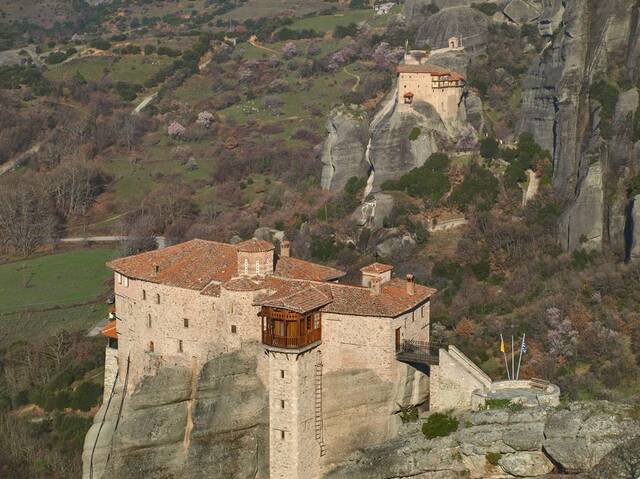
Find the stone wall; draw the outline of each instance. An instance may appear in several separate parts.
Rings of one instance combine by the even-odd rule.
[[[320,447],[315,437],[315,398],[314,379],[315,365],[319,360],[317,348],[299,355],[269,351],[269,369],[270,453],[270,479],[295,479],[303,477],[313,478],[318,476],[318,464],[320,457]]]
[[[398,83],[399,88],[398,101],[399,105],[404,105],[404,94],[410,92],[414,94],[413,101],[423,101],[432,105],[444,121],[449,121],[458,117],[458,105],[463,91],[462,87],[433,88],[432,83],[433,77],[428,73],[400,73]]]
[[[472,409],[472,395],[475,390],[489,388],[492,380],[454,346],[449,346],[449,350],[440,349],[438,366],[431,366],[430,391],[430,409],[434,411],[452,409]]]
[[[118,370],[118,349],[107,346],[105,349],[104,383],[103,398],[103,403],[107,402],[111,394]]]

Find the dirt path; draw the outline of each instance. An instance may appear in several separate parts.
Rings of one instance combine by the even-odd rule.
[[[20,165],[20,163],[30,156],[32,154],[37,153],[40,149],[40,144],[37,144],[28,150],[8,161],[1,165],[0,166],[0,176],[1,176],[10,171],[16,167]]]
[[[266,51],[276,55],[280,55],[280,52],[277,51],[267,47],[260,45],[257,41],[257,37],[253,34],[248,41],[248,43],[255,47]]]
[[[343,67],[344,72],[348,74],[350,76],[356,79],[356,82],[350,91],[354,92],[356,91],[359,85],[361,80],[360,76],[347,70],[347,65]]]
[[[527,170],[526,173],[528,177],[528,182],[526,190],[523,190],[523,195],[522,206],[525,207],[529,201],[535,198],[539,189],[540,179],[533,170]]]
[[[136,114],[140,113],[143,109],[157,97],[158,93],[157,92],[144,98],[136,107],[132,112],[132,114]]]

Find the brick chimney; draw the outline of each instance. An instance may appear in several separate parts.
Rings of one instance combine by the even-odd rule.
[[[415,288],[414,275],[410,273],[406,275],[406,286],[407,294],[411,296],[415,295]]]
[[[370,283],[369,282],[369,287],[371,295],[379,295],[381,290],[381,279],[378,277],[372,277]]]
[[[290,241],[286,240],[282,240],[280,243],[280,257],[289,257],[290,255]]]

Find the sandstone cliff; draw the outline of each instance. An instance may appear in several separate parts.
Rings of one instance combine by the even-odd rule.
[[[629,248],[629,237],[624,234],[629,201],[625,194],[625,182],[639,171],[637,146],[632,142],[631,119],[638,105],[637,93],[634,86],[639,79],[638,60],[640,56],[637,1],[629,0],[615,0],[604,2],[593,0],[567,0],[561,22],[524,81],[523,92],[521,131],[531,131],[540,145],[552,152],[554,164],[554,186],[568,205],[559,227],[559,240],[566,249],[573,250],[585,241],[590,248],[608,248],[620,256]],[[616,81],[621,89],[613,118],[605,118],[603,107],[590,91],[595,83],[601,81]]]
[[[380,446],[360,450],[324,477],[328,479],[350,478],[355,479],[371,479],[419,477],[424,479],[529,477],[543,476],[553,471],[575,474],[588,472],[601,462],[594,472],[601,470],[613,459],[606,457],[610,453],[615,457],[630,457],[634,454],[633,443],[627,446],[627,442],[640,435],[640,423],[632,417],[630,408],[606,402],[572,403],[557,409],[526,409],[521,411],[493,410],[459,415],[459,430],[449,436],[427,440],[419,430],[420,423],[406,425],[399,437]],[[610,475],[609,479],[631,476]]]

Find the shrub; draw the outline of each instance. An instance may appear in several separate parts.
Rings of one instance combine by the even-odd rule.
[[[102,394],[102,388],[97,384],[89,382],[83,382],[74,392],[71,398],[70,404],[72,408],[87,411],[93,406],[97,404],[98,400]]]
[[[111,48],[111,44],[108,40],[100,38],[99,38],[92,40],[89,45],[90,47],[101,50],[108,50]]]
[[[418,127],[414,127],[411,131],[409,135],[409,139],[410,141],[414,141],[419,137],[421,133],[421,129]]]
[[[446,154],[436,153],[431,155],[424,165],[413,169],[398,180],[390,180],[383,183],[382,190],[395,190],[404,191],[410,195],[416,197],[427,198],[434,202],[438,202],[449,189],[450,185],[447,170],[449,166],[449,159]]]
[[[488,463],[494,466],[498,465],[501,458],[502,458],[502,454],[500,453],[491,452],[487,452],[485,456],[486,459]]]
[[[629,197],[633,197],[639,194],[640,194],[640,175],[637,175],[631,179],[629,183],[629,185],[627,189],[628,195]]]
[[[144,46],[144,51],[145,55],[149,55],[154,53],[156,52],[156,48],[154,45],[148,44]]]
[[[480,153],[483,158],[489,159],[493,159],[498,157],[499,151],[499,145],[496,139],[492,137],[488,137],[490,138],[485,138],[480,141]]]
[[[402,406],[398,404],[399,408],[400,408],[399,415],[401,419],[402,423],[416,422],[419,418],[418,408],[415,406]]]
[[[501,399],[494,398],[496,399],[487,399],[485,402],[485,409],[508,409],[512,411],[518,411],[522,410],[524,406],[520,403],[516,403],[507,398]]]
[[[343,38],[348,36],[355,37],[358,32],[358,27],[356,23],[351,23],[345,26],[338,25],[334,30],[333,35],[334,38]]]
[[[321,237],[313,235],[311,239],[311,246],[310,251],[313,258],[320,261],[326,261],[334,257],[337,253],[339,248],[335,244],[334,240],[331,236]]]
[[[618,101],[619,91],[616,85],[609,83],[602,79],[591,85],[589,92],[591,98],[595,99],[601,104],[600,123],[600,130],[603,138],[608,139],[612,137],[611,123],[615,110],[616,105]]]
[[[497,199],[499,192],[499,182],[490,171],[476,164],[472,164],[466,173],[463,182],[455,188],[451,196],[451,202],[463,210],[473,203],[477,204],[480,209],[490,209]]]
[[[488,16],[492,16],[498,11],[499,7],[495,3],[489,2],[484,2],[480,3],[472,3],[471,7],[476,9]]]
[[[431,439],[438,437],[445,437],[458,430],[459,420],[447,414],[439,413],[433,413],[422,426],[422,432],[426,438]]]

